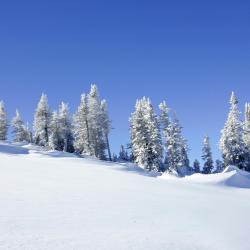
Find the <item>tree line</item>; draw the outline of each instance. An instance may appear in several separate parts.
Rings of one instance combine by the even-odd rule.
[[[126,147],[122,145],[118,156],[115,154],[111,155],[109,136],[111,128],[111,123],[108,113],[108,108],[106,100],[100,98],[99,92],[97,86],[93,84],[88,94],[82,94],[78,108],[71,118],[68,104],[63,102],[59,105],[58,110],[51,112],[46,94],[42,95],[35,111],[34,117],[33,128],[31,129],[28,124],[24,123],[18,110],[11,123],[13,137],[15,142],[26,142],[45,147],[50,150],[55,150],[93,156],[103,160],[122,161],[128,161],[133,162],[149,171],[170,172],[180,176],[184,176],[194,173],[200,173],[209,174],[215,172],[221,172],[226,166],[234,165],[244,170],[250,171],[250,103],[245,104],[245,119],[241,122],[241,113],[238,107],[238,100],[233,92],[230,99],[230,108],[227,120],[224,127],[221,132],[221,137],[219,145],[223,160],[213,160],[209,137],[205,136],[203,143],[201,159],[203,160],[203,167],[196,158],[191,167],[188,155],[189,149],[187,141],[184,137],[182,131],[183,129],[177,117],[176,113],[171,110],[164,101],[158,105],[159,111],[160,112],[156,113],[149,98],[144,97],[136,101],[135,110],[131,115],[130,120],[130,142]],[[9,124],[3,100],[0,103],[0,140],[7,140],[8,130]]]

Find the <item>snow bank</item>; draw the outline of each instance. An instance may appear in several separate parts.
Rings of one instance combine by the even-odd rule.
[[[181,178],[175,177],[178,178],[181,182],[181,180],[185,182],[186,181],[194,183],[207,184],[219,186],[226,186],[240,188],[246,188],[250,189],[250,173],[241,170],[234,166],[228,166],[222,173],[212,174],[207,175],[203,174],[195,174]],[[168,174],[164,174],[161,178],[166,179],[174,179],[173,177]]]

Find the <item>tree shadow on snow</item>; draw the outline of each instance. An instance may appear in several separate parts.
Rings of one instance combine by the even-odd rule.
[[[0,144],[0,152],[3,153],[11,155],[24,154],[29,154],[29,150],[25,148],[23,148],[19,146],[12,145],[6,144]]]

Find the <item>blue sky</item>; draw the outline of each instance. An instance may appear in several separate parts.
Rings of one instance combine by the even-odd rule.
[[[163,99],[176,112],[184,128],[184,134],[189,141],[191,158],[200,157],[201,146],[204,135],[208,134],[211,138],[215,157],[219,156],[217,146],[221,129],[225,121],[228,109],[228,101],[231,91],[235,91],[240,101],[242,111],[245,102],[250,100],[250,1],[191,1],[92,1],[1,1],[0,8],[0,98],[5,101],[10,118],[14,115],[15,107],[19,108],[25,120],[32,122],[33,113],[42,91],[47,93],[52,109],[56,108],[61,101],[69,102],[72,113],[78,105],[81,93],[89,91],[90,83],[97,83],[103,98],[107,99],[114,128],[111,137],[112,149],[116,151],[120,144],[129,142],[128,125],[128,117],[133,110],[136,99],[148,95],[156,107]]]

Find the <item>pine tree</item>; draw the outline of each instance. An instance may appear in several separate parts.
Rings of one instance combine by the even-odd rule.
[[[210,174],[212,172],[213,166],[213,162],[211,149],[210,145],[209,138],[207,135],[204,139],[204,141],[202,151],[202,159],[204,160],[203,173],[206,174]]]
[[[162,155],[162,148],[160,131],[159,127],[159,123],[155,114],[151,103],[149,99],[144,97],[143,99],[137,100],[134,113],[132,113],[130,121],[131,124],[130,127],[132,150],[135,161],[139,166],[141,166],[150,171],[154,169],[158,171],[160,170]]]
[[[216,168],[215,172],[217,173],[221,173],[224,169],[225,167],[222,161],[217,159],[216,162]]]
[[[112,158],[111,155],[109,139],[109,135],[111,127],[111,122],[108,115],[108,109],[106,100],[102,100],[101,103],[102,119],[102,124],[104,136],[106,144],[106,146],[108,153],[109,159],[111,162]]]
[[[195,173],[200,173],[201,172],[200,163],[196,158],[193,164],[193,168]]]
[[[114,153],[113,152],[112,160],[113,162],[117,162],[118,160],[118,158],[116,154]]]
[[[164,171],[169,168],[168,161],[168,154],[167,150],[169,146],[168,144],[169,132],[169,127],[171,123],[170,118],[170,114],[169,116],[170,110],[166,104],[166,103],[164,100],[161,104],[160,102],[159,108],[161,112],[159,119],[163,135],[164,141],[163,145],[164,145],[165,152],[164,153],[164,158],[165,158],[163,163],[164,167],[163,171]]]
[[[127,150],[126,151],[124,145],[121,145],[119,155],[119,160],[124,161],[129,161],[129,158]]]
[[[105,137],[103,131],[103,123],[102,125],[103,117],[103,113],[101,107],[101,103],[98,90],[96,85],[91,85],[91,89],[89,95],[88,94],[89,115],[89,126],[90,146],[90,150],[91,154],[100,159],[106,159],[105,151],[107,147],[107,145],[105,141]]]
[[[2,101],[0,101],[0,140],[5,140],[7,139],[8,125],[7,114],[5,108],[4,102]]]
[[[248,171],[250,171],[250,103],[246,103],[245,106],[245,119],[243,129],[243,140],[245,144],[246,148],[246,155],[245,162],[246,160],[246,165],[245,169]]]
[[[26,135],[26,140],[28,143],[32,143],[33,141],[33,135],[28,122],[27,122],[25,127]]]
[[[59,105],[58,120],[60,131],[60,135],[62,143],[61,150],[63,150],[65,152],[74,152],[73,143],[73,137],[71,129],[71,120],[69,114],[69,109],[68,105],[63,102],[62,102],[60,106]]]
[[[167,148],[168,163],[168,167],[167,172],[171,172],[176,173],[180,176],[184,176],[188,174],[189,174],[190,170],[189,164],[188,153],[187,155],[188,151],[187,141],[183,138],[182,133],[182,128],[179,123],[179,120],[178,120],[175,115],[173,121],[169,124],[167,134],[166,141],[168,141]]]
[[[62,141],[60,128],[59,121],[58,113],[55,110],[52,114],[51,119],[50,128],[49,145],[50,149],[55,150],[61,150],[63,147],[63,141]]]
[[[89,155],[91,154],[90,150],[90,146],[89,117],[88,99],[86,95],[82,93],[81,100],[81,101],[77,111],[74,116],[73,123],[74,144],[75,151],[81,154],[84,153]]]
[[[12,119],[12,123],[11,123],[13,128],[14,140],[16,142],[25,142],[23,141],[29,142],[29,135],[27,129],[24,125],[24,123],[18,110],[16,110],[16,116]]]
[[[234,93],[234,91],[231,96],[230,102],[231,106],[228,116],[227,120],[223,129],[220,141],[220,149],[222,153],[222,156],[224,160],[225,166],[232,165],[239,167],[241,169],[245,169],[246,167],[246,148],[245,144],[243,140],[243,132],[242,123],[240,119],[240,112],[238,108],[238,101]]]
[[[34,125],[33,125],[35,133],[34,134],[34,139],[35,143],[41,146],[46,146],[48,145],[50,130],[50,125],[51,113],[49,108],[47,96],[44,94],[43,93],[37,107],[34,118]]]

